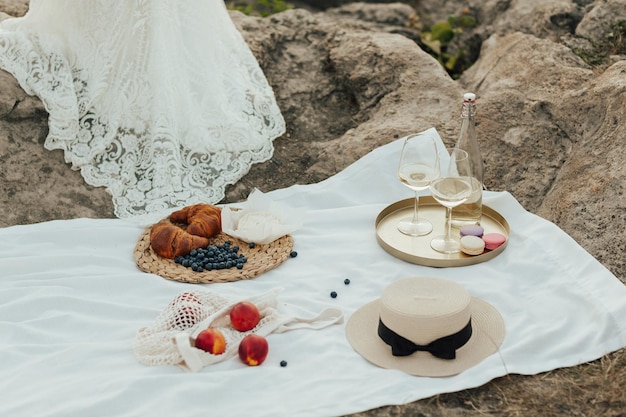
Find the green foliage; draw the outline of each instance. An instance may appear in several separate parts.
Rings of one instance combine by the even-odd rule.
[[[626,53],[626,20],[619,19],[612,26],[611,31],[606,36],[608,44],[608,54],[622,55]]]
[[[472,16],[469,12],[465,11],[458,16],[451,16],[448,18],[448,22],[451,26],[459,28],[472,28],[476,26],[477,22],[474,16]]]
[[[577,49],[573,51],[588,64],[594,67],[602,67],[610,64],[609,59],[609,55],[622,55],[626,54],[626,20],[618,19],[611,27],[611,31],[605,35],[606,42],[598,44],[593,43],[593,48],[587,49]]]
[[[421,41],[427,48],[430,54],[436,58],[453,78],[458,78],[463,69],[468,66],[466,61],[466,51],[455,43],[463,32],[464,29],[475,27],[477,23],[475,17],[470,14],[468,10],[464,10],[459,16],[451,16],[445,21],[438,22],[425,29],[421,34]]]
[[[231,10],[236,10],[248,15],[266,17],[272,14],[279,13],[294,7],[290,4],[283,0],[254,0],[244,1],[232,0],[230,1],[226,1],[227,8]]]

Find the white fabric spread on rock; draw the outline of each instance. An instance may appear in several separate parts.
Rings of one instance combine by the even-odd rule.
[[[0,229],[0,351],[3,355],[0,364],[0,415],[19,417],[184,415],[189,417],[212,415],[241,416],[339,416],[390,404],[402,404],[437,394],[475,387],[508,373],[533,374],[584,363],[626,346],[626,286],[557,226],[524,210],[508,192],[485,192],[485,204],[503,214],[512,229],[507,249],[491,261],[466,267],[436,269],[404,262],[388,254],[377,244],[374,225],[377,214],[391,203],[412,196],[396,177],[396,165],[402,145],[401,139],[377,149],[338,174],[317,184],[295,186],[266,193],[277,203],[307,210],[305,224],[292,234],[298,256],[252,280],[198,286],[176,282],[138,271],[133,258],[133,247],[144,229],[135,223],[120,219],[55,221]],[[149,326],[180,291],[199,289],[216,292],[228,299],[245,299],[281,286],[278,305],[288,315],[312,318],[329,307],[341,309],[347,319],[364,304],[377,299],[391,282],[409,276],[442,277],[463,285],[472,295],[488,302],[502,314],[507,331],[499,352],[461,374],[446,378],[413,377],[402,372],[375,367],[354,351],[346,339],[344,324],[313,331],[304,329],[268,335],[269,356],[261,366],[250,368],[234,357],[192,373],[175,366],[143,366],[133,354],[133,341],[139,329]]]
[[[106,187],[112,195],[117,217],[128,217],[198,202],[217,203],[223,198],[225,188],[246,174],[252,164],[268,160],[273,154],[273,140],[285,132],[285,125],[272,90],[256,60],[230,18],[223,2],[214,0],[177,1],[167,0],[88,1],[80,0],[32,0],[27,14],[22,18],[8,19],[0,23],[0,67],[13,74],[27,93],[40,97],[49,113],[49,134],[45,142],[46,149],[63,149],[67,163],[80,170],[87,184]]]

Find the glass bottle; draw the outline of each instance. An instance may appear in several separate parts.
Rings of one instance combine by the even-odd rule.
[[[461,127],[456,147],[466,151],[469,155],[471,169],[473,173],[472,184],[472,193],[466,202],[452,209],[452,226],[457,227],[470,224],[480,224],[482,213],[483,168],[483,163],[479,147],[475,128],[476,98],[475,94],[471,93],[466,93],[463,97],[463,102],[461,114]]]

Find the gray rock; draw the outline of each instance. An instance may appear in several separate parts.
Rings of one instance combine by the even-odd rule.
[[[624,231],[626,224],[626,126],[626,60],[621,60],[612,65],[604,73],[575,89],[565,92],[559,106],[554,108],[554,118],[559,120],[564,131],[574,142],[554,183],[536,213],[555,222],[624,282],[626,279],[626,235]]]
[[[567,47],[526,34],[514,33],[503,36],[493,35],[484,43],[479,62],[462,75],[461,83],[478,94],[480,106],[478,130],[486,162],[486,183],[488,188],[508,190],[528,209],[554,222],[575,238],[586,249],[624,281],[626,276],[624,261],[626,242],[620,230],[626,225],[626,199],[624,192],[626,173],[626,145],[623,140],[626,132],[626,75],[626,61],[619,61],[599,76]]]
[[[480,60],[462,75],[460,82],[468,90],[472,90],[478,94],[479,113],[477,129],[480,135],[486,166],[486,176],[485,181],[487,188],[509,190],[530,210],[537,210],[546,194],[553,186],[554,180],[573,145],[573,141],[563,129],[563,121],[553,115],[554,109],[559,107],[563,98],[563,92],[577,88],[583,83],[593,78],[593,71],[568,48],[544,39],[539,39],[531,35],[516,32],[508,35],[493,35],[483,45]]]
[[[576,34],[589,40],[597,44],[603,43],[607,41],[607,36],[611,34],[614,26],[618,21],[626,21],[626,1],[622,0],[599,0],[592,3],[590,10],[584,16],[576,28]]]
[[[0,0],[0,11],[5,14],[13,17],[18,16],[22,16],[27,12],[28,8],[29,0]],[[4,20],[1,14],[0,15],[0,20]]]

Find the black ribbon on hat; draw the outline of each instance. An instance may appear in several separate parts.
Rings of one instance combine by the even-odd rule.
[[[395,356],[407,356],[419,351],[426,351],[439,358],[451,360],[456,358],[456,350],[466,344],[469,340],[472,334],[471,318],[466,326],[456,333],[435,340],[426,345],[418,345],[398,334],[389,328],[379,319],[378,334],[380,338],[392,348],[392,354]]]

